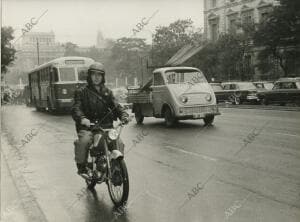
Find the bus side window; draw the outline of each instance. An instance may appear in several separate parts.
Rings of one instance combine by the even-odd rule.
[[[58,72],[56,67],[52,67],[51,70],[51,78],[52,82],[57,82],[58,80]]]
[[[46,75],[46,80],[49,84],[51,78],[50,77],[50,69],[48,66],[45,71]]]
[[[40,70],[40,82],[43,83],[44,81],[44,70]]]

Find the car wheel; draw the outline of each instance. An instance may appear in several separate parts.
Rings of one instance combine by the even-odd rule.
[[[209,125],[213,125],[212,124],[214,120],[214,116],[208,116],[203,119],[205,126]]]
[[[138,124],[142,124],[144,119],[144,117],[142,113],[141,107],[140,106],[136,106],[134,112],[135,110],[135,115],[136,123]]]
[[[233,103],[235,105],[240,105],[241,103],[240,97],[236,97],[235,95]]]
[[[261,105],[268,105],[269,103],[269,101],[265,98],[264,97],[261,101]]]

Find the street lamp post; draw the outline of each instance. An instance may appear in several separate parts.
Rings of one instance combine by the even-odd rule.
[[[40,64],[39,57],[39,43],[38,38],[36,38],[37,42],[37,56],[38,66]]]

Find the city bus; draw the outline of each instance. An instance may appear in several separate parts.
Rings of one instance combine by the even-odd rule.
[[[46,110],[50,112],[54,112],[70,110],[73,103],[73,99],[74,91],[78,88],[86,84],[87,71],[89,66],[95,61],[91,58],[81,57],[61,57],[48,62],[44,64],[37,67],[28,73],[29,91],[30,103],[39,111]]]

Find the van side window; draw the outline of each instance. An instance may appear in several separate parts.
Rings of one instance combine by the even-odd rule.
[[[154,82],[153,80],[154,86],[161,85],[165,85],[164,80],[161,74],[162,73],[154,73]]]

